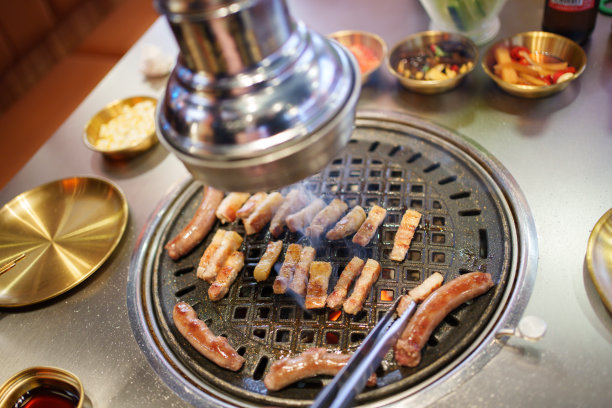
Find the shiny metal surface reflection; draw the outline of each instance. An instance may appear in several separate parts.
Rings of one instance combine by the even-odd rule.
[[[157,0],[156,6],[167,18],[180,49],[177,64],[171,75],[157,111],[158,136],[165,147],[179,158],[197,180],[227,191],[257,191],[276,188],[293,183],[320,170],[345,146],[353,130],[354,112],[361,86],[359,68],[353,56],[341,46],[309,30],[304,24],[292,20],[284,0],[222,1],[201,0],[197,1]]]
[[[47,183],[19,195],[5,205],[0,211],[0,266],[23,256],[15,265],[0,276],[0,307],[15,307],[29,305],[44,301],[65,292],[80,283],[98,269],[110,255],[121,239],[127,223],[128,207],[124,195],[117,187],[106,181],[96,178],[74,177]]]

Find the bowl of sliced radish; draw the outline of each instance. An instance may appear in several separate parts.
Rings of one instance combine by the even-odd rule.
[[[482,67],[486,74],[502,89],[508,93],[516,96],[528,98],[536,98],[548,96],[566,89],[572,81],[576,80],[585,71],[587,59],[583,49],[575,42],[565,37],[556,34],[540,31],[533,31],[518,34],[500,41],[491,46],[482,60]]]

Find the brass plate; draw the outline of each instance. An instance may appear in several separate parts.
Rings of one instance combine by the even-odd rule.
[[[0,307],[15,307],[29,305],[44,301],[66,292],[87,278],[101,266],[119,243],[127,224],[128,208],[124,195],[116,186],[104,180],[85,177],[74,177],[48,183],[16,196],[0,210],[0,266],[10,262],[21,255],[26,255],[11,268],[0,276]]]
[[[612,313],[612,209],[610,209],[600,218],[593,229],[589,238],[586,255],[587,267],[595,286],[608,310]]]

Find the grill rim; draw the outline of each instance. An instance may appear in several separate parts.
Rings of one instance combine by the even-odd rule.
[[[447,128],[402,112],[363,110],[358,112],[357,121],[375,120],[406,125],[440,137],[442,141],[468,155],[492,179],[506,210],[508,219],[512,222],[512,247],[516,249],[517,254],[511,268],[514,276],[510,276],[505,293],[500,301],[500,305],[481,334],[474,341],[475,347],[470,347],[457,357],[449,370],[444,370],[417,385],[383,400],[376,400],[374,404],[393,404],[401,400],[403,404],[418,397],[417,406],[426,405],[442,397],[468,379],[498,353],[505,343],[506,339],[495,340],[497,332],[503,329],[516,327],[525,308],[532,291],[537,267],[537,238],[534,221],[524,196],[514,179],[501,163],[476,142]],[[169,192],[151,215],[138,239],[132,256],[127,291],[128,313],[135,337],[141,349],[156,372],[171,389],[185,400],[196,406],[257,406],[234,396],[228,400],[225,394],[209,390],[218,401],[211,401],[203,397],[201,389],[193,385],[191,376],[182,371],[179,379],[175,373],[177,366],[184,366],[170,355],[162,351],[157,340],[163,337],[151,323],[142,307],[153,310],[150,296],[142,292],[148,287],[139,272],[147,259],[155,258],[155,251],[142,251],[141,248],[149,248],[149,243],[165,229],[158,224],[173,206],[180,194],[192,180],[188,177]]]

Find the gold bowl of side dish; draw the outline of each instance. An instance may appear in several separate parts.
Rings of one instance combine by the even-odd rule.
[[[503,90],[512,95],[527,98],[536,98],[548,96],[566,89],[570,83],[579,77],[585,71],[587,60],[586,55],[581,47],[573,41],[565,37],[552,33],[540,31],[531,31],[517,34],[493,44],[488,50],[482,60],[482,67],[486,74]]]
[[[370,75],[380,67],[387,54],[387,46],[384,40],[379,36],[375,34],[363,31],[347,30],[330,33],[328,37],[335,40],[348,49],[357,60],[361,71],[362,83],[367,81]]]
[[[425,94],[435,94],[448,91],[458,86],[467,75],[472,72],[478,59],[478,50],[476,44],[468,38],[460,34],[440,31],[426,31],[411,35],[398,43],[392,48],[387,61],[388,68],[404,87],[415,92]]]
[[[135,96],[113,101],[93,116],[85,126],[83,138],[84,144],[92,150],[103,154],[111,159],[127,159],[147,150],[157,143],[155,128],[155,110],[157,102],[155,98],[147,96]]]

